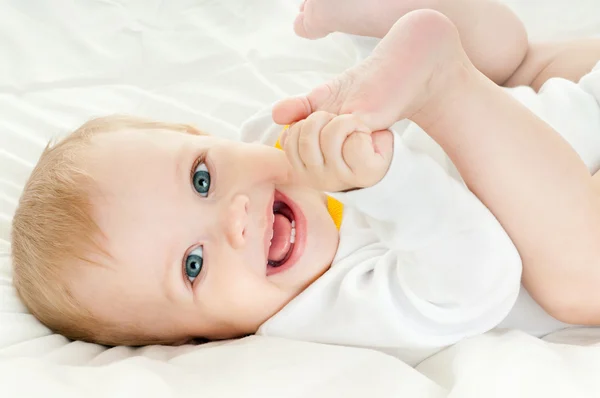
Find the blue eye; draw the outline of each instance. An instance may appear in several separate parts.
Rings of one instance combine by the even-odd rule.
[[[184,271],[190,282],[193,282],[200,273],[202,269],[203,265],[203,251],[202,247],[198,247],[191,251],[187,257],[185,261],[184,267]]]
[[[192,183],[194,188],[199,194],[203,196],[207,196],[210,188],[210,174],[204,162],[200,162],[196,167],[194,171],[192,179]]]

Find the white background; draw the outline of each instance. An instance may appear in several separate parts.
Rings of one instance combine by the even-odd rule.
[[[49,138],[69,132],[91,117],[114,113],[129,113],[171,121],[192,123],[209,132],[235,138],[242,122],[254,113],[285,95],[300,93],[352,65],[360,56],[350,40],[339,34],[314,43],[294,37],[290,28],[298,2],[283,0],[0,0],[0,396],[149,396],[346,396],[493,397],[600,396],[600,348],[591,346],[600,341],[597,330],[581,329],[554,334],[546,340],[580,345],[555,345],[517,332],[495,332],[465,342],[425,362],[419,368],[427,377],[383,354],[362,350],[254,337],[196,347],[152,347],[136,350],[122,347],[111,349],[67,340],[51,333],[28,315],[16,297],[10,283],[9,242],[10,221],[23,184]],[[510,0],[510,4],[525,21],[532,40],[600,35],[600,0]]]

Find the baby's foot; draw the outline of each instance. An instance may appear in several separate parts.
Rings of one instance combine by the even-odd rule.
[[[394,23],[403,15],[412,10],[425,7],[419,6],[412,0],[304,0],[294,24],[294,29],[297,35],[310,39],[316,39],[324,37],[333,32],[340,32],[358,35],[377,37],[383,37]]]
[[[371,4],[369,0],[304,0],[294,23],[294,29],[296,34],[302,37],[310,39],[316,39],[327,36],[330,33],[337,31],[344,31],[339,25],[350,25],[356,23],[360,23],[358,16]],[[379,0],[374,0],[373,3],[379,2]]]
[[[442,102],[452,91],[452,87],[459,87],[461,77],[474,68],[463,51],[456,28],[443,14],[430,10],[419,10],[407,14],[399,20],[395,24],[369,57],[359,65],[347,71],[332,81],[316,88],[308,96],[286,99],[277,104],[273,110],[273,119],[280,124],[288,124],[305,118],[314,111],[322,110],[338,114],[351,113],[359,115],[372,130],[386,129],[399,120],[412,117],[421,111],[426,104]]]

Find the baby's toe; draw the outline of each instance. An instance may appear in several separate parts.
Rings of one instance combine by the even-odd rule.
[[[311,107],[306,97],[291,97],[280,101],[274,105],[272,112],[272,117],[275,123],[282,125],[290,124],[306,118],[312,113]]]
[[[309,33],[307,31],[305,25],[305,15],[303,11],[299,13],[294,22],[294,32],[299,36],[305,38],[311,38]]]
[[[308,3],[310,1],[304,1],[300,7],[300,10],[294,22],[294,31],[298,36],[309,39],[316,39],[324,37],[331,33],[318,21],[323,20],[324,15],[318,16],[320,5]]]

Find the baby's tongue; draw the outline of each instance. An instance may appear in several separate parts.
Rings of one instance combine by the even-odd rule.
[[[269,250],[268,259],[274,262],[277,262],[283,260],[289,250],[291,245],[290,241],[291,225],[290,221],[284,216],[280,214],[275,214],[273,226],[273,237],[271,242],[271,246]]]

